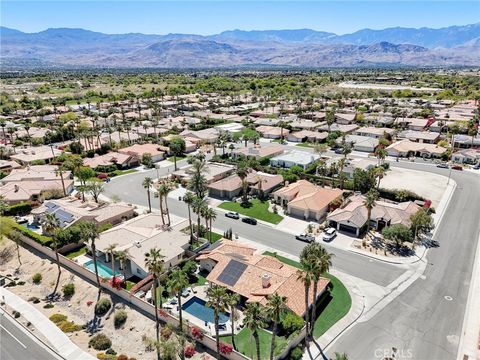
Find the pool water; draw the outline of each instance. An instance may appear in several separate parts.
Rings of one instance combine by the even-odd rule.
[[[213,308],[207,307],[205,301],[199,298],[194,296],[184,304],[182,305],[182,309],[188,313],[206,322],[214,323],[214,312]],[[219,315],[219,323],[222,324],[226,323],[230,317],[229,313],[224,313],[220,312]]]
[[[112,269],[106,265],[102,263],[97,261],[97,267],[99,276],[103,278],[111,278],[113,273],[112,274]],[[93,260],[90,260],[85,263],[84,264],[84,268],[85,267],[90,270],[90,271],[95,272],[95,268]],[[119,277],[120,273],[116,271],[114,275]]]

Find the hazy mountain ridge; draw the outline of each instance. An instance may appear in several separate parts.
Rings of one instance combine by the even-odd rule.
[[[1,56],[3,62],[9,58],[9,63],[16,61],[41,60],[46,63],[60,65],[88,65],[92,66],[184,68],[189,67],[223,67],[251,65],[276,65],[330,67],[334,66],[401,65],[479,65],[480,23],[466,26],[456,26],[440,29],[419,29],[391,28],[383,30],[361,30],[354,33],[340,36],[327,32],[322,32],[309,29],[252,31],[232,30],[209,36],[186,34],[153,35],[137,33],[119,34],[107,34],[81,29],[60,28],[47,30],[36,33],[26,33],[0,26]]]

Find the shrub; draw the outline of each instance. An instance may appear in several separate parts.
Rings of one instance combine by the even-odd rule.
[[[233,350],[233,346],[229,344],[225,343],[220,343],[220,352],[223,354],[227,355],[231,354]]]
[[[27,300],[34,303],[35,304],[36,304],[40,303],[40,299],[37,297],[31,297]]]
[[[124,355],[125,354],[120,354],[117,358],[117,360],[129,360],[128,356]]]
[[[68,284],[67,284],[62,287],[62,291],[65,297],[70,297],[74,295],[75,291],[75,285],[72,283]]]
[[[100,316],[102,316],[106,314],[110,309],[111,307],[111,302],[110,300],[106,298],[103,298],[99,300],[95,306],[95,313]]]
[[[54,305],[49,303],[49,304],[44,305],[43,308],[48,309],[50,309],[54,307]]]
[[[67,333],[79,331],[83,329],[83,326],[73,323],[75,322],[69,321],[65,321],[56,325],[65,333]]]
[[[286,333],[290,334],[299,330],[303,327],[304,323],[303,319],[294,313],[289,311],[284,316],[281,322],[282,327]]]
[[[40,273],[36,273],[32,276],[32,280],[34,284],[40,284],[42,280],[42,274]]]
[[[104,360],[115,360],[118,358],[114,355],[110,355],[105,353],[98,353],[97,355],[97,359]]]
[[[114,318],[114,324],[115,328],[119,328],[122,326],[123,326],[127,319],[127,312],[123,310],[119,310],[121,311],[116,312]]]
[[[20,281],[16,283],[18,284],[16,285],[20,285],[20,286],[25,284],[25,281]]]
[[[194,346],[189,344],[190,345],[185,346],[184,351],[184,353],[185,357],[190,358],[194,356],[196,352]]]
[[[32,206],[31,203],[27,202],[22,202],[17,204],[9,206],[5,211],[5,215],[15,216],[16,215],[23,215],[28,214],[32,210]]]
[[[163,339],[168,340],[170,337],[172,333],[172,330],[167,326],[164,327],[163,326],[160,332]]]
[[[110,348],[112,344],[110,339],[105,335],[101,333],[92,337],[88,343],[89,347],[93,347],[96,350],[106,350]]]
[[[58,325],[59,324],[62,322],[67,320],[67,316],[62,314],[56,313],[58,314],[55,314],[51,315],[49,319],[54,323]]]
[[[116,355],[116,351],[111,348],[109,348],[106,352],[106,354],[111,355]]]
[[[21,316],[20,312],[14,310],[12,313],[14,317],[15,318],[19,318]]]
[[[298,346],[297,345],[290,353],[290,358],[293,360],[298,360],[302,359],[303,355],[303,353],[302,349]]]

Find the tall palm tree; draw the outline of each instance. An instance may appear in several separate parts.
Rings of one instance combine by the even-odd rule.
[[[215,284],[208,288],[207,293],[207,297],[208,301],[206,305],[209,307],[213,308],[214,314],[214,323],[215,331],[216,345],[217,359],[221,359],[220,349],[219,328],[219,314],[225,310],[226,290],[224,287]]]
[[[124,250],[121,250],[116,252],[116,257],[119,262],[120,266],[120,270],[122,270],[123,280],[126,284],[126,266],[127,262],[130,258],[130,254],[128,253],[128,249]]]
[[[98,274],[98,268],[95,242],[98,237],[98,230],[96,226],[93,222],[89,222],[85,221],[85,222],[80,223],[80,231],[82,235],[82,238],[90,243],[92,254],[94,266],[95,273],[99,292],[101,291],[99,275]]]
[[[170,215],[168,207],[168,203],[167,198],[168,198],[168,194],[173,190],[172,183],[168,181],[163,181],[160,185],[158,189],[158,191],[160,199],[164,199],[165,204],[165,208],[168,222],[169,227],[171,223]],[[162,211],[162,219],[163,217],[163,209]],[[159,201],[162,202],[162,200]]]
[[[280,322],[280,318],[282,314],[286,308],[287,297],[279,295],[277,292],[273,294],[268,296],[268,302],[266,308],[267,317],[272,320],[273,324],[272,332],[271,347],[270,356],[270,360],[273,360],[274,356],[275,344],[275,340],[277,331],[278,323]]]
[[[377,157],[378,161],[378,165],[384,164],[383,163],[385,159],[388,154],[387,150],[382,146],[378,146],[375,151],[375,156]]]
[[[115,243],[113,243],[109,245],[105,250],[109,255],[111,262],[112,274],[113,282],[115,279],[115,258],[117,253],[116,250],[117,244]]]
[[[163,259],[164,257],[161,253],[159,249],[155,248],[151,248],[149,252],[145,254],[145,264],[149,272],[153,276],[152,289],[152,298],[154,302],[155,316],[156,331],[156,335],[157,343],[159,340],[159,328],[158,309],[157,288],[157,284],[158,278],[162,272],[164,263]],[[160,354],[157,348],[157,358],[160,359]]]
[[[231,330],[231,338],[232,344],[235,350],[236,350],[235,338],[235,321],[237,317],[237,314],[236,307],[240,298],[238,294],[234,293],[228,293],[225,297],[225,304],[229,309],[230,314]]]
[[[197,242],[200,238],[201,218],[205,205],[204,201],[199,197],[195,197],[191,205],[194,213],[197,214],[197,227],[196,231],[197,235]]]
[[[314,326],[316,318],[316,301],[318,290],[318,283],[322,275],[323,274],[329,271],[332,261],[333,254],[328,253],[326,249],[322,245],[318,243],[311,243],[304,248],[301,253],[300,258],[302,263],[307,261],[312,262],[311,271],[312,269],[313,291],[313,302],[310,327],[311,333],[310,335],[313,339],[313,334]]]
[[[157,187],[156,192],[157,195],[159,199],[159,203],[160,213],[163,226],[164,225],[165,225],[164,213],[163,206],[163,196],[161,192],[160,191],[159,187]]]
[[[314,263],[307,258],[302,261],[301,262],[302,269],[297,270],[297,279],[303,283],[304,287],[304,292],[305,312],[304,317],[305,315],[306,334],[308,334],[310,334],[309,308],[310,304],[309,294],[311,285],[314,278],[313,274],[314,270]],[[307,335],[306,339],[308,342],[308,335]]]
[[[363,203],[367,210],[367,233],[369,232],[370,228],[371,213],[376,204],[376,200],[378,199],[378,193],[376,190],[372,189],[371,190],[367,192],[366,196]]]
[[[376,168],[375,166],[374,173],[375,177],[378,178],[377,187],[377,191],[379,191],[381,180],[385,177],[386,173],[385,168],[382,166],[377,166]]]
[[[44,233],[52,235],[52,244],[55,254],[58,271],[57,281],[54,289],[51,295],[54,295],[57,291],[60,279],[61,271],[60,263],[59,259],[58,248],[62,246],[62,241],[57,231],[60,227],[60,223],[54,214],[47,214],[43,220],[42,227]]]
[[[180,330],[183,331],[182,307],[182,292],[189,284],[188,278],[184,271],[180,270],[181,269],[176,269],[170,274],[167,287],[168,287],[170,293],[177,297],[179,313]]]
[[[151,211],[151,201],[150,192],[150,188],[153,183],[153,182],[152,178],[148,177],[145,177],[142,184],[143,186],[147,191],[147,195],[149,210],[150,213]]]
[[[193,166],[187,171],[191,174],[191,178],[187,187],[194,192],[199,198],[203,199],[206,193],[207,189],[207,183],[206,179],[204,175],[206,163],[204,158],[197,157],[193,157],[189,159],[189,163]]]
[[[207,231],[209,231],[209,242],[212,243],[212,223],[216,218],[216,211],[212,208],[207,206],[204,212],[204,217],[207,223],[208,221],[209,223],[209,225]]]
[[[192,219],[191,216],[191,208],[195,198],[195,196],[192,192],[188,191],[187,191],[183,198],[184,201],[187,205],[189,221],[190,237],[190,243],[192,243],[193,237]]]
[[[244,325],[249,329],[252,334],[254,338],[256,346],[257,360],[261,360],[260,347],[260,343],[258,331],[266,326],[265,316],[263,310],[257,302],[247,304],[244,314],[245,315],[244,320]]]

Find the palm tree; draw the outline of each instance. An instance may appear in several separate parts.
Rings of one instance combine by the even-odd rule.
[[[247,304],[246,309],[244,313],[245,317],[244,318],[244,324],[250,331],[255,340],[257,356],[257,360],[261,360],[260,347],[260,342],[259,338],[258,331],[266,326],[265,315],[264,317],[264,312],[257,302]]]
[[[319,243],[311,243],[304,248],[301,253],[300,257],[301,261],[305,262],[307,261],[312,262],[312,266],[313,294],[313,302],[311,318],[311,323],[310,328],[311,332],[310,337],[311,335],[313,339],[313,334],[314,326],[316,319],[316,301],[318,290],[318,283],[321,278],[322,274],[327,273],[332,265],[332,258],[334,255],[327,252],[325,248]]]
[[[58,249],[62,244],[62,240],[56,230],[60,228],[60,224],[54,213],[49,213],[44,217],[42,225],[43,231],[44,233],[52,235],[52,244],[55,254],[58,271],[57,281],[54,289],[52,295],[56,293],[60,280],[61,270],[59,258]]]
[[[196,157],[189,160],[193,166],[187,171],[191,174],[191,178],[187,187],[194,192],[199,198],[203,199],[207,190],[207,182],[205,176],[202,174],[205,170],[206,163],[204,158],[200,158]]]
[[[216,212],[213,208],[209,207],[207,207],[204,212],[204,217],[207,223],[208,221],[209,223],[209,228],[206,230],[209,230],[209,242],[212,243],[212,223],[216,218]]]
[[[124,250],[121,250],[116,252],[116,257],[119,262],[120,266],[120,270],[122,270],[123,277],[123,281],[125,282],[126,285],[126,266],[127,260],[131,259],[130,258],[130,254],[128,253],[128,249]]]
[[[236,169],[237,176],[241,179],[242,189],[242,204],[246,204],[248,201],[247,197],[248,193],[248,182],[246,181],[247,175],[248,177],[248,172],[246,168],[241,166],[237,166],[237,171]]]
[[[213,308],[214,314],[214,325],[215,329],[216,345],[217,359],[221,359],[220,350],[219,327],[219,314],[225,310],[226,290],[225,288],[215,284],[208,288],[207,293],[207,297],[208,301],[206,305],[209,307]]]
[[[183,331],[182,308],[181,299],[182,301],[182,292],[189,284],[188,278],[184,271],[180,270],[181,269],[176,269],[170,274],[168,284],[168,288],[171,294],[175,295],[177,297],[179,313],[180,330]]]
[[[227,293],[225,299],[225,303],[226,305],[229,309],[230,314],[231,330],[231,338],[232,344],[235,350],[236,350],[235,337],[235,321],[237,317],[237,314],[236,307],[238,303],[239,299],[239,295],[235,293]]]
[[[371,213],[376,204],[376,200],[378,199],[378,192],[375,190],[371,189],[371,190],[367,192],[366,196],[363,203],[367,210],[367,233],[369,232],[370,228]]]
[[[163,181],[160,185],[158,189],[158,193],[160,198],[160,205],[162,202],[162,198],[164,199],[165,203],[165,208],[167,216],[168,222],[169,227],[171,223],[170,216],[168,207],[168,203],[167,201],[168,195],[173,189],[172,184],[168,181]],[[162,211],[162,220],[163,218],[163,208]]]
[[[148,177],[145,177],[142,184],[143,186],[147,191],[147,195],[149,210],[150,213],[151,211],[151,203],[150,192],[150,188],[153,183],[153,182],[152,178]]]
[[[304,287],[305,314],[306,335],[306,339],[308,342],[308,334],[310,334],[309,308],[310,303],[309,298],[310,289],[312,282],[314,279],[313,273],[314,271],[314,263],[308,259],[301,259],[301,263],[302,269],[297,270],[297,279],[303,283]]]
[[[348,357],[346,353],[343,353],[335,352],[335,360],[348,360]]]
[[[377,157],[378,161],[378,165],[381,165],[384,161],[386,157],[388,154],[387,150],[382,146],[379,146],[375,151],[375,156]]]
[[[98,266],[96,258],[96,249],[95,242],[98,236],[98,230],[96,226],[93,222],[89,222],[85,221],[85,222],[80,223],[80,230],[83,239],[90,242],[90,246],[91,248],[94,266],[98,288],[100,293],[101,289],[100,285],[100,281],[98,273]]]
[[[381,180],[385,177],[386,172],[384,167],[382,166],[377,166],[376,168],[375,166],[374,173],[375,177],[379,178],[378,179],[377,187],[377,191],[379,191],[380,185]]]
[[[268,296],[268,302],[266,307],[267,317],[272,320],[273,324],[272,332],[271,347],[270,356],[270,360],[273,360],[274,356],[275,344],[275,338],[276,336],[278,323],[280,322],[280,318],[282,314],[286,308],[287,297],[278,295],[278,292]]]
[[[162,272],[164,263],[163,259],[164,257],[161,253],[157,248],[151,248],[149,252],[145,254],[145,264],[149,272],[153,275],[152,290],[152,298],[154,302],[155,316],[156,331],[156,335],[157,343],[159,340],[159,324],[158,313],[157,284],[158,278]],[[157,358],[160,359],[160,354],[157,348]]]
[[[112,276],[114,282],[115,279],[115,258],[117,253],[116,250],[117,244],[115,243],[113,243],[109,245],[105,250],[109,255],[111,262],[112,272]]]
[[[197,227],[196,231],[197,235],[197,242],[200,238],[201,216],[203,212],[205,205],[204,201],[200,198],[199,197],[195,197],[191,205],[194,213],[197,214]]]
[[[184,201],[187,205],[189,219],[190,239],[190,243],[192,242],[193,238],[192,218],[191,217],[191,207],[194,201],[195,197],[195,196],[192,192],[188,191],[187,191],[183,198]]]

